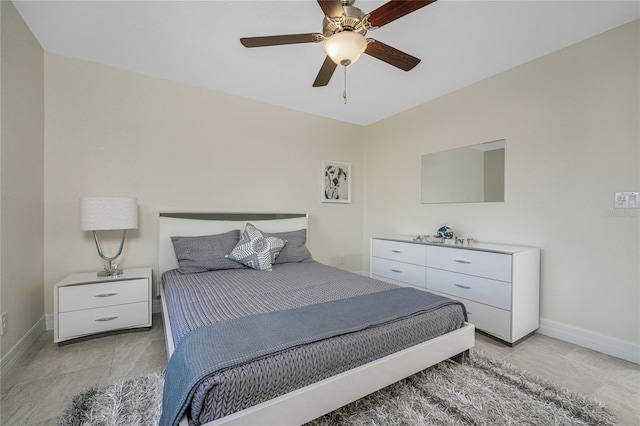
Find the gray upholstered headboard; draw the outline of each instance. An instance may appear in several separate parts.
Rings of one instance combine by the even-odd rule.
[[[190,212],[159,212],[157,219],[157,255],[154,276],[159,295],[160,278],[164,272],[178,267],[177,261],[170,237],[175,236],[194,236],[218,234],[236,229],[242,230],[249,221],[262,231],[269,232],[282,232],[308,228],[308,214],[304,213],[244,213]]]

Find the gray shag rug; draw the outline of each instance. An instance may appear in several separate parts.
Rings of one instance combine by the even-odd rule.
[[[462,365],[449,361],[443,362],[310,422],[307,426],[335,426],[339,425],[370,426],[403,425],[411,426],[428,425],[615,425],[615,417],[610,410],[594,400],[537,377],[506,362],[493,359],[475,351],[466,364]],[[92,388],[74,398],[62,417],[60,426],[83,425],[157,425],[160,416],[163,381],[162,374],[156,373],[145,377],[118,382],[104,389]]]
[[[127,426],[145,426],[158,425],[162,408],[162,396],[164,381],[164,373],[156,372],[143,377],[118,381],[105,388],[92,387],[73,397],[71,402],[64,412],[59,422],[60,426],[74,426],[87,425],[114,426],[118,425]]]

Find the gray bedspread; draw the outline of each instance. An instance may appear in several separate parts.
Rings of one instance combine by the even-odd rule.
[[[214,372],[198,383],[190,397],[189,415],[195,425],[216,419],[366,363],[461,327],[466,319],[462,305],[447,305],[439,309],[357,332],[349,333],[280,351],[240,365]],[[398,287],[393,285],[343,271],[315,262],[277,265],[272,272],[245,270],[218,271],[189,275],[181,275],[174,271],[167,272],[162,278],[169,312],[169,317],[177,349],[190,331],[210,324],[277,311],[290,309],[383,292]],[[214,340],[208,347],[219,347],[223,342]]]
[[[194,330],[182,339],[172,356],[166,371],[161,425],[177,425],[185,412],[198,383],[211,374],[299,346],[344,334],[355,332],[434,310],[440,307],[460,303],[445,297],[410,288],[398,288],[386,291],[296,308],[243,317],[213,324]],[[217,347],[216,351],[206,350],[213,341]]]

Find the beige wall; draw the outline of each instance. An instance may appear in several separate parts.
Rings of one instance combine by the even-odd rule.
[[[365,248],[369,237],[400,234],[432,234],[444,222],[458,234],[489,242],[509,243],[541,247],[541,317],[637,344],[640,340],[640,218],[637,210],[616,213],[624,216],[611,216],[615,191],[640,191],[639,75],[639,25],[636,21],[367,127],[364,139],[369,142],[365,150]],[[421,154],[506,138],[506,203],[420,205],[420,160]]]
[[[99,270],[102,264],[90,234],[79,231],[78,198],[85,195],[138,197],[140,229],[128,233],[124,254],[118,263],[123,267],[152,266],[155,258],[155,215],[158,210],[305,212],[310,213],[310,249],[317,260],[349,270],[360,270],[362,253],[363,151],[360,127],[215,92],[51,54],[45,54],[46,81],[45,226],[45,307],[47,313],[53,313],[52,286],[69,272]],[[352,204],[320,203],[322,159],[352,163]],[[116,248],[115,240],[103,248],[111,255]]]
[[[1,59],[0,98],[1,122],[0,145],[0,204],[1,208],[0,221],[1,236],[0,311],[8,313],[8,332],[0,338],[1,353],[3,357],[44,315],[43,292],[43,246],[44,220],[43,216],[44,118],[44,80],[43,51],[11,2],[1,1],[0,6],[0,55]]]

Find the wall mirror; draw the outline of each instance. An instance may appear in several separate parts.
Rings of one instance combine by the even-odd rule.
[[[423,155],[421,163],[421,202],[429,204],[436,203],[504,202],[505,176],[505,140],[499,140],[490,142]]]

